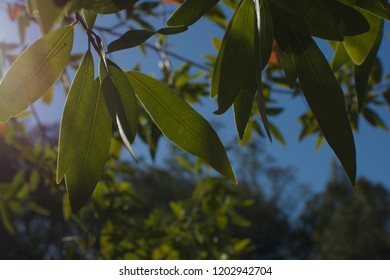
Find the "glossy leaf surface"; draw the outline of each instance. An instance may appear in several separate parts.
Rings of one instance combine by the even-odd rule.
[[[238,95],[234,103],[234,113],[237,132],[240,139],[243,139],[244,133],[248,123],[251,113],[254,99],[257,89],[257,83],[254,71],[254,65],[252,65],[252,69]]]
[[[194,155],[199,157],[223,175],[234,182],[237,182],[225,150],[217,134],[207,121],[176,94],[166,85],[142,73],[131,71],[127,75],[134,89],[136,95],[162,133],[176,145],[182,149]]]
[[[57,30],[52,31],[35,42],[20,55],[12,65],[1,82],[0,87],[0,122],[7,121],[10,117],[15,116],[21,113],[31,104],[41,97],[55,82],[63,71],[68,62],[73,43],[73,26],[68,26]]]

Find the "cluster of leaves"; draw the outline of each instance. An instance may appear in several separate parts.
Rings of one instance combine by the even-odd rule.
[[[250,120],[255,100],[267,135],[271,140],[271,131],[277,138],[282,139],[274,125],[268,122],[267,116],[276,111],[267,109],[267,88],[263,88],[262,71],[269,61],[275,40],[278,46],[282,69],[291,87],[297,87],[297,79],[313,114],[312,118],[319,127],[323,136],[338,156],[352,183],[355,183],[356,171],[355,146],[344,96],[341,86],[323,54],[311,36],[339,42],[335,49],[334,70],[347,63],[353,63],[355,82],[352,104],[356,103],[365,116],[372,114],[363,106],[368,99],[367,88],[370,75],[382,37],[384,20],[390,18],[388,3],[380,0],[364,1],[340,1],[262,0],[222,1],[236,10],[227,26],[222,11],[216,6],[220,0],[208,1],[187,0],[169,17],[166,27],[155,30],[138,15],[143,13],[153,15],[153,10],[160,2],[118,1],[114,0],[64,1],[28,0],[25,14],[38,22],[44,35],[21,53],[12,64],[0,84],[0,122],[4,122],[24,111],[28,106],[50,91],[70,61],[74,35],[74,27],[80,24],[88,39],[88,50],[84,55],[68,91],[62,119],[58,146],[57,183],[65,179],[67,191],[73,211],[79,210],[91,196],[102,174],[109,152],[113,135],[120,139],[132,155],[136,157],[131,145],[138,134],[153,147],[161,133],[182,149],[198,157],[233,182],[237,181],[223,145],[211,125],[185,102],[171,87],[172,83],[164,83],[137,71],[125,71],[108,58],[107,54],[141,45],[153,35],[171,35],[186,31],[189,27],[205,15],[226,29],[215,63],[212,76],[211,97],[217,97],[218,107],[216,114],[222,114],[233,106],[239,138],[243,138],[248,125],[254,127]],[[114,14],[126,10],[126,19],[133,20],[144,29],[130,29],[105,47],[94,26],[98,14]],[[141,116],[153,129],[151,135],[145,135]],[[95,78],[95,62],[93,50],[99,58],[99,75]],[[26,25],[20,24],[21,35]],[[60,22],[61,28],[52,30]]]

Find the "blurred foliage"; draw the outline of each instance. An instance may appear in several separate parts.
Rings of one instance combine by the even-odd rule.
[[[56,147],[50,137],[32,142],[30,137],[41,132],[35,129],[27,131],[21,130],[12,137],[17,137],[18,141],[7,142],[6,138],[0,138],[0,149],[8,161],[0,171],[0,208],[1,214],[0,233],[1,259],[295,259],[386,259],[390,257],[390,235],[388,225],[390,221],[389,190],[380,185],[371,183],[364,179],[359,180],[356,190],[352,189],[342,170],[335,164],[333,173],[325,191],[311,195],[303,185],[295,182],[292,169],[280,166],[257,145],[251,142],[246,151],[238,161],[243,168],[239,171],[240,185],[235,187],[226,179],[214,175],[215,172],[201,164],[200,160],[189,156],[173,146],[164,168],[141,163],[135,166],[120,158],[121,146],[114,143],[119,141],[114,138],[110,155],[104,174],[90,201],[78,214],[72,214],[63,183],[57,186],[51,178],[55,176]],[[307,203],[302,205],[305,195]]]

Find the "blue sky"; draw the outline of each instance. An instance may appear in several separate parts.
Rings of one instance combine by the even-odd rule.
[[[329,177],[331,162],[336,158],[333,152],[325,142],[319,151],[315,151],[315,136],[298,143],[297,137],[300,130],[300,125],[297,120],[298,116],[308,108],[302,96],[293,100],[290,96],[284,95],[277,98],[286,110],[274,120],[286,138],[287,146],[283,146],[277,142],[271,143],[266,139],[261,140],[265,146],[266,151],[274,157],[281,164],[285,166],[291,166],[295,168],[298,181],[309,184],[315,189],[321,188]],[[389,172],[390,160],[390,134],[370,126],[362,120],[359,132],[355,134],[358,168],[357,177],[364,176],[375,182],[381,182],[390,187],[390,176]],[[221,38],[223,34],[220,29],[206,20],[202,20],[190,27],[187,32],[169,38],[169,42],[174,44],[173,50],[179,54],[201,63],[203,54],[215,53],[211,43],[211,37],[217,37]],[[217,116],[212,113],[217,108],[214,100],[206,99],[203,106],[196,106],[196,110],[212,122],[223,123],[223,129],[217,129],[224,144],[228,144],[233,139],[237,139],[232,111],[230,110],[221,116]],[[131,50],[115,53],[114,60],[125,69],[130,69],[137,63],[141,63],[141,70],[148,74],[158,73],[158,58],[152,51],[145,57],[137,50]],[[64,100],[64,93],[57,92],[53,104],[49,106],[38,103],[37,107],[41,117],[46,123],[58,122],[61,116]],[[389,73],[390,45],[389,38],[390,26],[386,23],[384,39],[380,51],[380,56],[384,65],[385,73]],[[10,42],[16,33],[15,27],[8,24],[3,9],[0,10],[0,41],[7,37]],[[85,35],[78,31],[75,41],[74,52],[82,52],[86,47]],[[385,107],[378,112],[386,124],[390,126],[389,110]],[[145,146],[136,141],[135,148],[137,154],[148,156]],[[166,153],[166,139],[159,146],[158,158],[162,159]],[[37,28],[30,28],[30,40],[35,39],[39,32]],[[110,17],[98,21],[99,25],[110,25]],[[172,58],[173,67],[177,67],[181,64]],[[156,22],[157,27],[163,26],[163,22]],[[172,10],[173,6],[167,6],[167,10]],[[149,42],[154,44],[154,37]]]

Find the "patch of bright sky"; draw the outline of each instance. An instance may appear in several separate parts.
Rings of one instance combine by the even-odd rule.
[[[277,142],[271,143],[265,139],[260,140],[265,147],[266,152],[276,158],[277,162],[284,166],[292,166],[299,182],[308,183],[315,189],[322,189],[330,175],[331,163],[336,157],[333,152],[325,142],[319,151],[315,151],[315,137],[310,137],[298,143],[297,137],[301,127],[297,119],[301,114],[307,110],[307,104],[303,97],[293,98],[287,95],[281,95],[277,97],[280,106],[285,108],[284,112],[273,120],[285,137],[288,146],[283,146]],[[381,182],[390,187],[390,176],[388,172],[388,166],[390,166],[390,155],[389,134],[372,127],[362,120],[359,131],[355,134],[358,168],[357,177],[364,176],[375,182]],[[223,38],[223,30],[206,20],[200,20],[184,33],[169,37],[169,42],[175,44],[171,50],[185,57],[201,63],[206,62],[202,58],[202,54],[215,54],[216,50],[212,46],[211,37]],[[137,49],[116,52],[111,58],[124,69],[130,70],[135,64],[140,63],[142,72],[159,76],[158,62],[160,57],[154,52],[149,50],[146,57]],[[217,107],[215,101],[207,98],[202,106],[198,105],[194,108],[212,123],[221,123],[223,127],[215,126],[224,144],[230,143],[231,139],[237,139],[232,109],[221,116],[217,116],[212,113]],[[48,106],[39,101],[36,105],[42,119],[47,123],[59,122],[61,116],[65,98],[62,90],[57,90],[52,105]],[[15,24],[9,24],[4,9],[0,9],[0,40],[11,38],[15,39],[17,32]],[[384,65],[384,73],[389,73],[390,45],[388,36],[390,28],[386,22],[384,39],[380,51],[380,56]],[[73,53],[83,53],[87,46],[84,33],[77,29]],[[157,157],[157,164],[163,164],[162,158],[167,155],[168,149],[167,140],[160,141]],[[147,148],[140,140],[136,140],[134,147],[138,155],[150,161]],[[390,125],[389,111],[386,107],[378,111],[387,125]],[[96,25],[111,26],[112,17],[100,17]],[[172,66],[177,69],[182,62],[171,58]],[[157,28],[164,26],[163,20],[154,22]],[[38,36],[38,30],[33,28],[31,38]],[[173,10],[175,6],[167,5],[169,11]],[[154,44],[154,38],[147,41]],[[107,37],[109,42],[115,37]],[[320,43],[321,48],[325,45]]]

